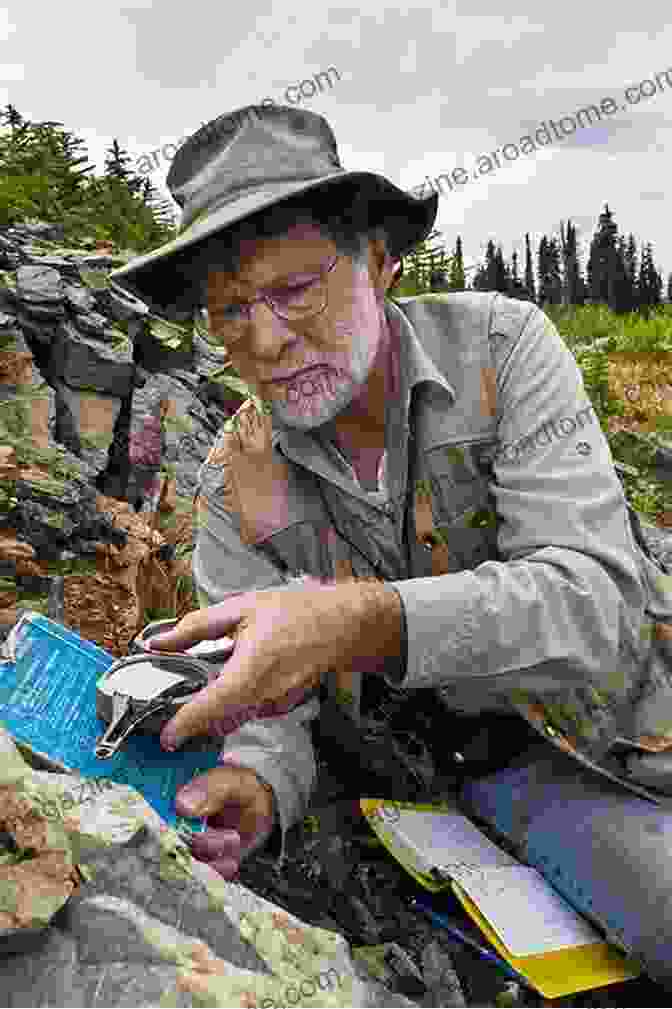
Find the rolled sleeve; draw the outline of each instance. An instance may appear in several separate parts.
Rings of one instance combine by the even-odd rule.
[[[220,763],[231,764],[252,769],[273,791],[277,816],[279,847],[271,842],[272,847],[276,847],[275,854],[282,859],[286,856],[286,835],[290,827],[305,814],[316,779],[317,770],[308,723],[318,715],[320,706],[318,698],[314,697],[298,706],[285,715],[250,721],[228,736],[219,758]]]
[[[394,687],[399,687],[407,676],[408,658],[408,627],[404,599],[396,583],[388,583],[389,587],[395,589],[400,600],[401,618],[399,658],[389,660],[386,664],[383,676],[388,685]]]
[[[391,583],[400,595],[407,622],[408,654],[405,676],[392,684],[405,688],[444,686],[457,697],[499,695],[510,689],[551,690],[578,683],[600,685],[615,669],[634,670],[644,648],[638,632],[646,599],[629,530],[626,502],[605,437],[587,395],[575,359],[546,315],[536,308],[522,322],[517,340],[495,342],[500,444],[494,461],[491,488],[497,506],[499,560],[486,561],[473,570]]]

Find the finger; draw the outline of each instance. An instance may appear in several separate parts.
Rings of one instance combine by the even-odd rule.
[[[216,767],[205,773],[194,778],[178,791],[175,798],[175,807],[178,814],[187,817],[216,818],[214,823],[208,822],[206,826],[218,829],[237,828],[236,818],[232,818],[232,807],[240,817],[241,786],[239,774],[233,773],[230,767]]]
[[[225,857],[208,863],[214,870],[226,880],[230,880],[236,877],[239,871],[239,862],[236,858]]]
[[[253,703],[257,677],[251,670],[245,647],[244,642],[227,662],[226,672],[196,694],[191,701],[180,708],[172,719],[164,726],[160,739],[162,749],[171,751],[175,750],[192,737],[205,735],[216,736],[218,719],[230,715],[234,707],[242,707]]]
[[[240,620],[240,594],[217,604],[193,611],[187,614],[171,629],[152,636],[144,643],[149,650],[154,648],[175,651],[182,650],[203,640],[213,640],[225,636],[236,628]]]
[[[241,852],[241,837],[238,831],[234,830],[216,831],[208,829],[202,834],[195,834],[191,843],[192,854],[204,861],[211,861],[225,857],[234,858],[239,860]]]

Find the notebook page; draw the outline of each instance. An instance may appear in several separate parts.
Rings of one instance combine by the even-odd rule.
[[[518,865],[515,859],[494,844],[466,817],[460,813],[399,810],[399,820],[390,825],[391,832],[402,840],[417,853],[418,859],[423,863],[425,873],[434,867],[451,876],[455,876],[455,870],[480,873],[483,869]]]
[[[509,952],[516,958],[573,947],[605,942],[603,937],[558,894],[537,870],[531,867],[517,864],[513,866],[488,869],[487,873],[454,872],[453,877],[478,907]]]

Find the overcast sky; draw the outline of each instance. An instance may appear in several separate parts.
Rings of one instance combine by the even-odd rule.
[[[488,238],[501,242],[507,260],[515,248],[524,254],[524,232],[530,231],[535,253],[541,234],[559,233],[559,221],[572,217],[586,251],[604,202],[613,209],[619,232],[653,244],[655,262],[665,281],[672,268],[670,181],[672,166],[672,86],[663,75],[667,69],[672,82],[672,29],[667,2],[652,0],[644,6],[611,4],[607,7],[569,0],[557,5],[518,2],[515,13],[504,14],[492,0],[434,4],[406,3],[403,11],[381,0],[373,7],[302,4],[289,14],[286,5],[256,0],[221,6],[198,0],[185,4],[140,0],[123,4],[67,0],[53,6],[40,0],[20,0],[0,11],[0,105],[11,101],[30,121],[57,120],[86,140],[90,159],[102,171],[105,149],[115,136],[134,158],[196,130],[203,121],[268,97],[283,105],[285,89],[333,66],[342,79],[298,103],[327,117],[334,130],[345,168],[378,171],[407,190],[463,167],[472,178],[440,198],[437,224],[450,248],[461,233],[467,262],[481,258]],[[551,119],[557,120],[612,97],[618,110],[537,151],[508,161],[499,153],[500,168],[473,178],[480,156],[516,143]],[[169,161],[148,176],[163,194]],[[638,103],[627,105],[623,91],[632,84]]]

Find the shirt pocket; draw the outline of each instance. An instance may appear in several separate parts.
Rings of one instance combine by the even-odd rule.
[[[329,525],[323,506],[315,491],[314,480],[311,474],[290,465],[290,477],[287,487],[287,507],[285,519],[256,540],[254,548],[268,559],[284,574],[295,576],[306,574],[323,578],[332,576],[328,533]]]
[[[450,556],[450,570],[471,569],[489,559],[498,559],[496,504],[493,489],[495,480],[492,463],[498,446],[497,439],[490,437],[476,441],[446,444],[433,448],[426,454],[425,463],[427,476],[426,483],[431,492],[432,510],[437,540],[445,545]]]

